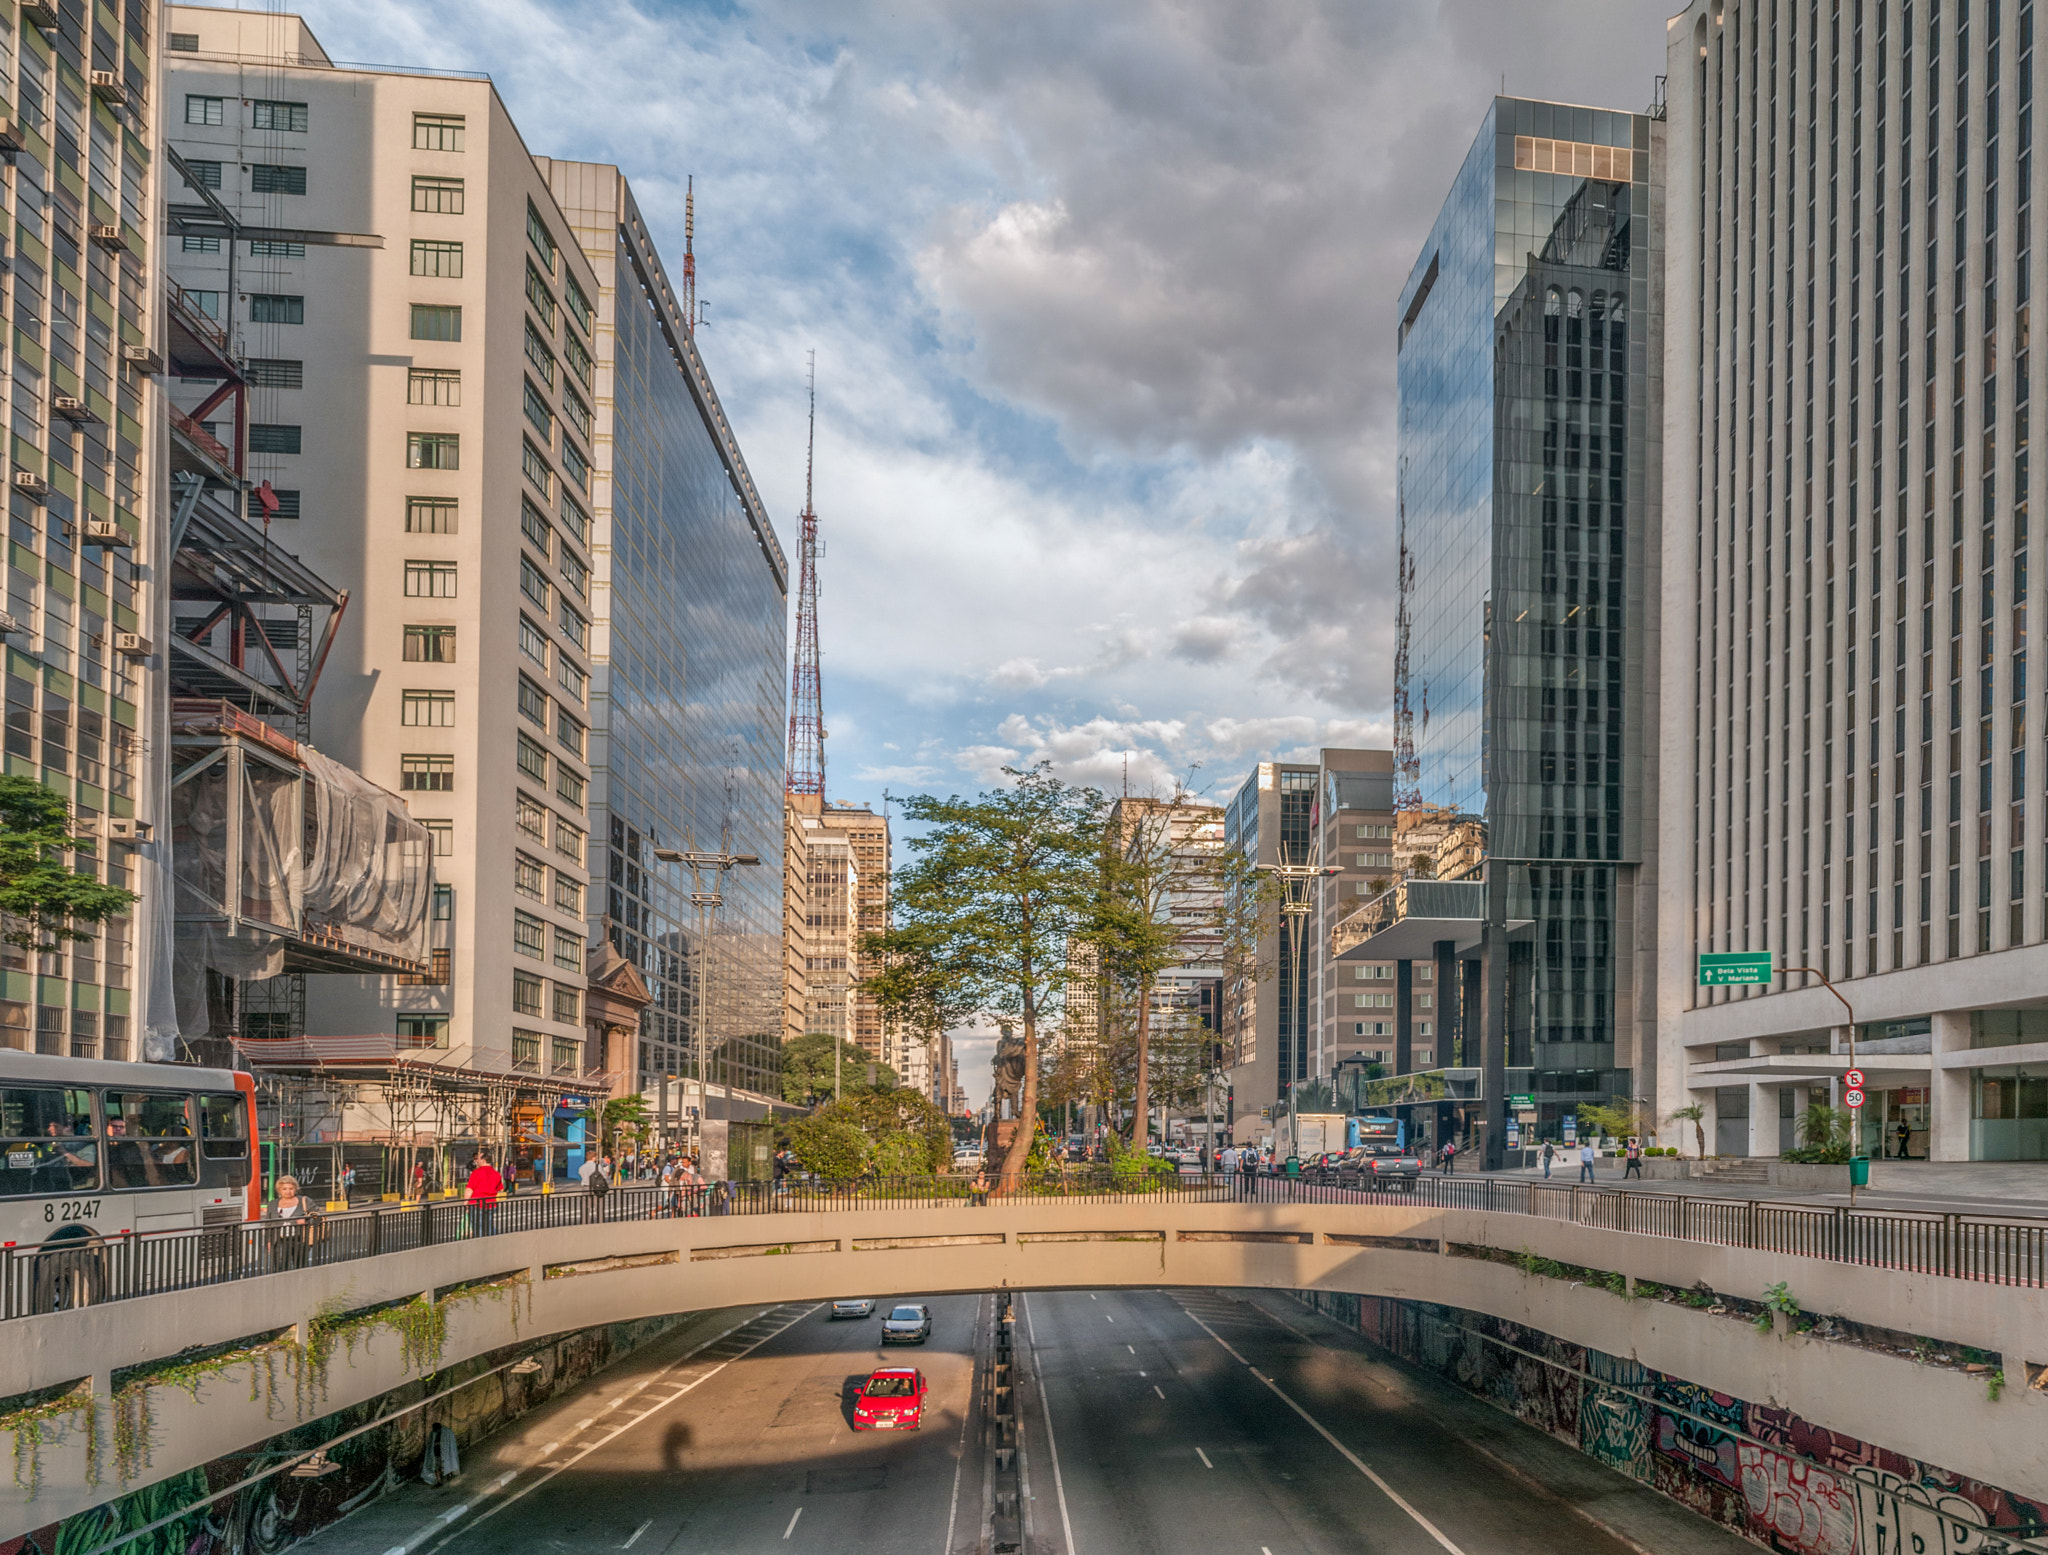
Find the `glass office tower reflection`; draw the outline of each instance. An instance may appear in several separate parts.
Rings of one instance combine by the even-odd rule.
[[[1514,1109],[1520,1130],[1551,1136],[1577,1101],[1652,1094],[1638,1070],[1654,1052],[1653,961],[1634,924],[1654,913],[1643,706],[1654,676],[1661,282],[1657,255],[1663,124],[1659,116],[1496,98],[1401,295],[1398,354],[1401,524],[1411,566],[1404,574],[1418,814],[1480,817],[1486,840],[1484,919],[1429,953],[1465,961],[1438,1045],[1481,1069],[1489,1156],[1506,1140],[1506,1068],[1531,1069],[1535,1106]]]
[[[652,1092],[666,1075],[695,1076],[757,1090],[779,1092],[782,965],[781,855],[785,696],[786,568],[764,512],[741,496],[753,488],[690,338],[628,186],[610,167],[557,162],[550,177],[605,285],[604,312],[613,332],[609,360],[600,360],[600,397],[609,419],[609,456],[598,488],[598,581],[594,663],[592,931],[638,967],[655,999],[641,1020],[637,1086]],[[763,862],[726,873],[719,906],[693,905],[690,870],[654,858],[655,847],[750,853]],[[597,253],[599,226],[610,235],[609,253]]]

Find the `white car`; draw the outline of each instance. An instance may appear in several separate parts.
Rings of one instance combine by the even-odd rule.
[[[862,1319],[872,1317],[876,1309],[876,1302],[871,1298],[844,1298],[832,1300],[827,1320],[850,1318]]]

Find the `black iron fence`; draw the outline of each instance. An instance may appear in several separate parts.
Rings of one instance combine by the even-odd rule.
[[[972,1209],[993,1203],[1052,1200],[1141,1204],[1175,1201],[1281,1204],[1413,1204],[1546,1219],[1644,1235],[2031,1288],[2048,1285],[2048,1220],[1870,1210],[1619,1190],[1487,1177],[1425,1176],[1404,1188],[1365,1188],[1271,1175],[1193,1174],[1140,1176],[1073,1168],[1019,1179],[931,1177],[831,1181],[795,1176],[773,1183],[735,1183],[675,1191],[650,1184],[622,1185],[602,1194],[583,1192],[503,1197],[488,1205],[455,1199],[389,1204],[289,1221],[263,1220],[230,1227],[90,1237],[0,1249],[0,1319],[219,1285],[295,1269],[403,1253],[487,1235],[670,1217],[904,1209]]]

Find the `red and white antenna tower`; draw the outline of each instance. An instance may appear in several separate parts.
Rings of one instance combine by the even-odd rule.
[[[693,248],[694,226],[694,179],[691,174],[686,187],[685,240],[682,280],[683,305],[682,310],[686,326],[693,334],[697,324],[696,273]]]
[[[810,430],[807,442],[806,501],[801,518],[800,572],[791,690],[786,785],[788,794],[816,795],[822,802],[825,791],[825,729],[822,718],[817,606],[818,521],[813,502],[815,427],[815,350],[810,354]]]

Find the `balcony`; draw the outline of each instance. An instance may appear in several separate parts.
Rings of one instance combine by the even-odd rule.
[[[1338,960],[1426,960],[1434,957],[1436,944],[1449,940],[1461,954],[1479,944],[1486,911],[1486,883],[1482,880],[1411,879],[1361,903],[1331,930],[1331,955]]]

